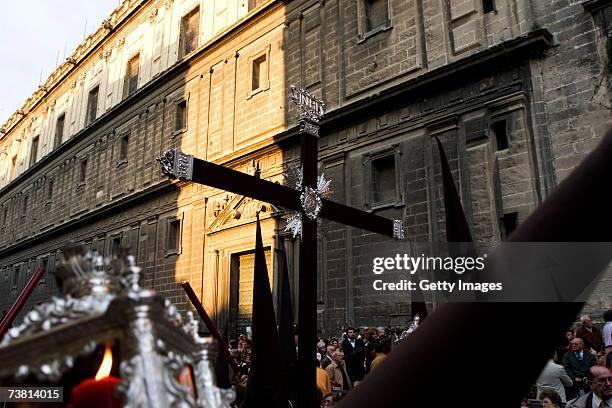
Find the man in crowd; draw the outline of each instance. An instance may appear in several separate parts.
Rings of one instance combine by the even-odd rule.
[[[588,379],[592,389],[592,391],[569,402],[566,406],[566,408],[608,408],[612,407],[612,371],[606,367],[598,366],[594,366],[589,371]]]
[[[344,355],[342,351],[336,350],[333,354],[333,360],[331,364],[327,366],[326,371],[329,377],[331,384],[333,390],[347,390],[352,389],[352,385],[346,370],[344,362]]]
[[[593,350],[594,353],[601,351],[603,347],[603,340],[601,331],[595,326],[594,326],[590,315],[582,315],[581,318],[582,325],[576,329],[576,333],[575,337],[583,339],[585,346],[587,351]]]
[[[391,339],[388,337],[380,337],[375,347],[376,355],[374,359],[371,364],[370,370],[373,371],[382,361],[389,353],[391,349]]]
[[[561,363],[566,352],[570,350],[570,343],[574,338],[574,334],[573,330],[569,329],[565,331],[565,332],[558,346],[556,351],[557,363]]]
[[[567,390],[567,395],[568,399],[574,398],[583,394],[588,387],[585,383],[585,379],[588,375],[590,368],[596,365],[595,357],[585,349],[584,341],[580,338],[574,338],[570,343],[570,350],[563,356],[563,365],[568,375],[573,381],[575,386]]]
[[[537,397],[539,400],[541,392],[545,389],[551,389],[557,393],[563,403],[567,402],[565,388],[573,387],[573,382],[566,372],[563,366],[555,363],[552,357],[547,363],[536,382],[537,392]]]
[[[360,339],[357,338],[357,334],[353,328],[349,327],[347,330],[347,338],[342,343],[342,347],[346,360],[346,368],[352,384],[363,379],[365,372],[365,368],[364,364],[365,358],[365,351],[364,342]]]
[[[326,349],[326,353],[322,358],[321,362],[321,366],[324,370],[333,360],[333,353],[334,353],[336,349],[332,344],[328,345]]]

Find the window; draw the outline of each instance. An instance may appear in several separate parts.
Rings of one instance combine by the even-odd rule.
[[[25,194],[23,197],[22,206],[22,213],[25,215],[27,213],[29,202],[29,194]]]
[[[518,213],[514,212],[508,213],[503,216],[500,220],[499,224],[500,228],[500,234],[503,240],[504,239],[508,238],[517,227]]]
[[[387,8],[387,0],[365,0],[366,31],[369,32],[386,25],[388,21]]]
[[[167,228],[166,245],[166,255],[176,254],[180,253],[181,226],[181,220],[177,218],[172,218],[168,220]]]
[[[15,155],[12,159],[11,165],[10,178],[11,180],[15,178],[16,174],[17,166],[17,156]]]
[[[179,58],[181,58],[195,50],[198,46],[199,26],[199,22],[200,16],[199,11],[199,7],[197,7],[182,18],[181,22],[180,41],[179,40],[180,50]]]
[[[483,10],[485,14],[496,11],[495,10],[495,0],[483,0]]]
[[[264,83],[263,83],[267,76],[266,61],[266,54],[264,54],[253,60],[252,73],[252,91],[255,91],[264,87]]]
[[[176,104],[175,119],[175,131],[182,131],[186,129],[187,123],[187,102],[184,98]]]
[[[258,5],[262,3],[262,0],[248,0],[248,11],[250,11],[257,7]]]
[[[44,257],[46,258],[42,258],[41,261],[40,267],[45,270],[39,282],[39,284],[43,284],[45,283],[48,270],[48,263],[49,265],[48,257]]]
[[[396,180],[395,157],[392,155],[388,155],[372,161],[372,171],[373,203],[383,203],[395,200],[397,191],[396,190]]]
[[[386,149],[377,152],[365,154],[363,163],[364,169],[364,178],[366,187],[364,189],[364,201],[366,208],[373,210],[391,206],[397,206],[403,204],[403,195],[401,194],[399,173],[400,145],[395,145]]]
[[[39,140],[39,136],[37,136],[32,139],[30,158],[30,161],[29,166],[32,167],[36,162],[38,150]]]
[[[89,93],[87,104],[86,118],[85,125],[89,125],[91,123],[95,120],[97,116],[98,100],[99,90],[99,86],[95,86]]]
[[[121,238],[120,236],[116,236],[112,238],[111,245],[111,256],[118,256],[120,251],[121,245]]]
[[[124,98],[130,95],[136,91],[138,87],[139,67],[140,59],[140,55],[139,53],[135,55],[128,61],[124,85],[124,92],[123,94]]]
[[[129,141],[129,135],[125,135],[120,139],[119,154],[119,160],[121,161],[125,161],[128,159]]]
[[[18,283],[19,285],[20,266],[16,266],[13,268],[13,272],[11,282],[11,289],[13,290],[17,289]]]
[[[8,220],[8,208],[5,207],[3,210],[3,224],[5,227]]]
[[[498,151],[504,150],[509,148],[509,143],[507,129],[507,125],[506,120],[501,120],[493,123],[493,130],[495,134],[497,146]]]
[[[54,180],[53,178],[50,178],[47,183],[47,187],[45,196],[46,200],[51,200],[53,196]]]
[[[357,24],[358,32],[358,42],[363,42],[369,37],[381,32],[386,31],[392,27],[389,10],[389,0],[357,0],[358,8]]]
[[[64,132],[65,120],[65,113],[63,113],[57,118],[56,125],[54,141],[54,144],[53,149],[57,148],[62,142]]]
[[[81,160],[79,168],[79,176],[78,181],[81,183],[85,183],[87,174],[87,159],[82,159],[84,160]]]

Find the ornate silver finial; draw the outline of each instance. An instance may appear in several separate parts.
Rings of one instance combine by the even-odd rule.
[[[393,220],[393,238],[399,240],[401,240],[405,239],[405,233],[404,226],[402,220]]]
[[[162,172],[170,178],[184,180],[191,180],[193,175],[193,156],[184,154],[178,149],[171,149],[163,153],[160,158],[155,159],[160,162]]]
[[[323,118],[325,107],[325,103],[317,98],[312,94],[302,89],[298,90],[295,85],[291,85],[290,87],[292,95],[291,97],[293,101],[300,109],[302,118],[306,118],[318,123]]]
[[[302,89],[298,89],[293,85],[290,86],[292,97],[291,95],[292,100],[300,109],[300,118],[298,122],[300,126],[300,132],[307,133],[317,137],[319,136],[319,123],[324,114],[325,107],[325,103],[317,98],[312,94]]]

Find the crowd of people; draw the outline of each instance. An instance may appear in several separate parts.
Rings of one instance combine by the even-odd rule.
[[[569,408],[612,408],[612,309],[603,314],[604,324],[600,327],[593,323],[591,316],[585,315],[580,318],[581,322],[575,329],[567,330],[562,339],[534,385],[532,392],[523,402],[522,407]],[[317,387],[322,407],[331,407],[355,387],[368,375],[373,372],[392,350],[394,346],[418,328],[418,316],[407,330],[403,330],[383,327],[371,328],[358,328],[348,327],[335,337],[320,336],[317,345]],[[230,340],[229,346],[230,352],[242,367],[238,387],[246,385],[251,357],[251,341],[242,335],[236,340]]]
[[[612,310],[608,310],[603,315],[604,324],[601,328],[594,324],[590,315],[582,315],[578,327],[566,331],[563,338],[544,368],[535,384],[535,396],[544,408],[612,408]],[[525,398],[522,406],[526,407],[535,405]]]

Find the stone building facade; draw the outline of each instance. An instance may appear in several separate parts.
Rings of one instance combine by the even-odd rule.
[[[267,1],[127,0],[64,62],[3,126],[0,143],[0,310],[7,310],[38,265],[48,271],[30,300],[32,305],[58,292],[52,276],[65,241],[80,242],[109,256],[123,245],[130,246],[144,272],[144,284],[162,292],[182,308],[189,307],[179,283],[189,281],[221,328],[228,322],[233,334],[247,330],[249,324],[255,213],[260,210],[273,290],[277,287],[279,250],[284,246],[295,283],[299,244],[284,228],[283,209],[207,187],[166,180],[154,159],[170,148],[179,147],[185,152],[253,175],[258,167],[263,178],[284,183],[284,174],[299,162],[297,111],[290,101],[289,84],[295,84],[324,99],[328,107],[319,142],[320,171],[332,180],[333,200],[404,221],[410,243],[392,243],[360,230],[330,222],[319,244],[318,292],[320,329],[334,335],[342,326],[405,325],[410,312],[407,294],[378,294],[371,289],[371,256],[385,252],[410,251],[413,244],[426,242],[431,250],[443,244],[445,236],[439,159],[433,136],[443,141],[475,240],[484,245],[502,240],[536,207],[597,143],[611,123],[608,24],[612,23],[612,7],[608,1],[546,0],[321,0]],[[587,308],[596,312],[612,306],[610,275],[600,283]]]

